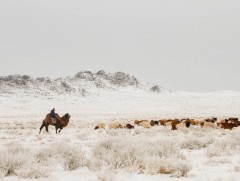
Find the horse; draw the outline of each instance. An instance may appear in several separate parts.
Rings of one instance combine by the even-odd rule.
[[[48,126],[50,125],[55,126],[56,132],[56,134],[61,132],[62,129],[68,125],[70,117],[72,117],[67,113],[62,117],[60,117],[57,113],[56,115],[56,119],[57,119],[59,120],[55,122],[51,119],[51,115],[49,114],[47,114],[45,119],[42,122],[42,124],[40,128],[39,134],[40,134],[43,127],[45,126],[47,133],[48,131]],[[60,129],[59,131],[57,130]]]

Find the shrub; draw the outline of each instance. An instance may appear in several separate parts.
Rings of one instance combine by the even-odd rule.
[[[178,162],[171,162],[173,163],[172,168],[171,175],[174,177],[186,177],[188,173],[191,169],[192,168],[190,164],[184,161],[180,160],[176,161]]]
[[[116,139],[108,139],[106,140],[101,142],[97,145],[95,147],[93,151],[95,158],[102,161],[102,164],[105,164],[112,168],[116,169],[117,168],[132,167],[136,165],[140,162],[141,162],[141,158],[139,156],[139,150],[131,144],[125,144],[122,140]]]
[[[171,140],[158,140],[160,141],[150,142],[146,145],[145,153],[146,151],[148,155],[155,155],[161,158],[179,157],[182,157],[183,159],[183,156],[180,151],[180,145],[175,142]]]
[[[65,141],[61,141],[52,145],[48,145],[45,147],[34,151],[24,147],[22,145],[14,143],[9,144],[0,150],[0,176],[9,176],[13,175],[25,178],[34,178],[47,177],[51,173],[52,169],[56,167],[58,164],[62,164],[66,170],[74,170],[78,168],[86,165],[85,154],[80,150],[78,148],[66,143]]]
[[[238,151],[240,146],[240,139],[239,141],[238,137],[234,137],[230,135],[228,135],[221,138],[220,138],[213,143],[207,150],[207,156],[211,157],[214,156],[228,155],[232,155],[239,152]]]
[[[185,157],[181,154],[180,150],[180,146],[174,142],[170,140],[160,140],[150,141],[139,139],[139,140],[120,137],[115,137],[103,141],[96,145],[93,151],[93,155],[94,159],[98,161],[99,168],[105,166],[109,167],[111,169],[127,168],[134,169],[138,169],[140,173],[145,170],[149,173],[154,174],[164,173],[165,174],[170,174],[175,177],[186,176],[191,167],[189,164],[184,161]]]
[[[85,157],[85,153],[82,152],[79,148],[69,144],[68,140],[63,141],[59,142],[58,142],[53,145],[49,146],[48,146],[38,153],[37,158],[43,162],[46,162],[49,158],[53,156],[56,158],[53,158],[59,162],[61,162],[62,160],[65,169],[68,170],[74,170],[80,167],[86,166],[85,165],[86,161]]]
[[[154,174],[169,174],[174,177],[186,177],[188,173],[191,169],[192,168],[190,164],[183,160],[179,159],[167,159],[156,157],[152,157],[150,158],[146,158],[145,161],[146,169],[149,173]]]
[[[2,149],[0,152],[0,169],[1,175],[5,176],[9,176],[13,175],[22,177],[27,178],[35,178],[44,177],[48,176],[48,170],[50,169],[47,169],[42,165],[38,162],[34,154],[28,149],[19,144],[15,143],[13,143],[6,145],[6,148]]]
[[[85,157],[84,153],[79,150],[73,150],[71,151],[65,155],[64,161],[64,165],[66,170],[74,170],[80,167],[83,167],[85,164]]]
[[[188,138],[181,143],[181,148],[186,149],[194,150],[198,150],[202,148],[206,148],[206,147],[214,142],[215,141],[211,138]]]
[[[0,171],[4,176],[15,175],[17,174],[17,170],[21,168],[24,164],[29,164],[29,163],[31,160],[31,154],[29,154],[29,150],[26,149],[20,145],[15,143],[12,143],[5,146],[8,146],[6,150],[6,148],[1,150],[0,155],[0,161],[1,159],[0,166]]]
[[[48,177],[50,173],[51,169],[47,168],[49,167],[43,166],[42,165],[35,162],[36,163],[32,163],[30,167],[30,165],[25,165],[18,170],[17,175],[24,178],[31,178],[31,179],[35,178],[35,179],[43,177]]]

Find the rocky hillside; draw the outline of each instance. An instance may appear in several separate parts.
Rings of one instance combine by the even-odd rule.
[[[122,72],[110,73],[101,70],[95,73],[88,71],[81,71],[72,77],[65,77],[61,78],[53,79],[46,77],[33,78],[28,75],[14,75],[4,76],[0,77],[0,94],[17,94],[21,93],[38,95],[65,94],[75,94],[79,95],[84,96],[90,95],[95,93],[99,90],[104,91],[118,91],[119,89],[132,88],[136,90],[143,90],[150,91],[158,93],[164,90],[160,86],[153,84],[140,82],[137,78],[128,74]]]

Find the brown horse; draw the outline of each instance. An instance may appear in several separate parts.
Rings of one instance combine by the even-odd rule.
[[[53,122],[51,118],[51,115],[49,114],[48,113],[45,119],[44,119],[40,128],[39,134],[40,134],[43,127],[45,126],[47,133],[48,131],[48,126],[51,125],[55,126],[56,132],[56,134],[61,132],[62,129],[68,125],[70,117],[72,117],[67,113],[62,117],[60,117],[57,113],[56,115],[56,119],[59,119],[55,122]],[[57,130],[60,129],[59,131]]]

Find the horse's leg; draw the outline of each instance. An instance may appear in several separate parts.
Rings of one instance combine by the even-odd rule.
[[[60,133],[63,128],[64,127],[60,126],[60,129],[58,133]]]
[[[43,122],[40,128],[39,134],[40,134],[43,127],[45,126]]]
[[[57,130],[59,129],[59,125],[57,123],[55,126],[56,132],[57,135]]]
[[[47,132],[48,132],[48,128],[49,124],[46,124],[45,127]]]

